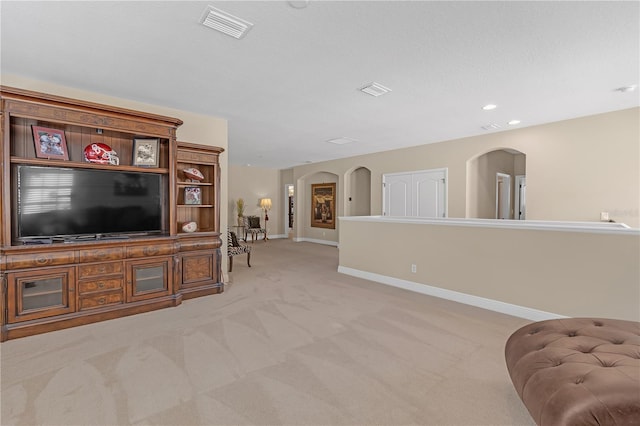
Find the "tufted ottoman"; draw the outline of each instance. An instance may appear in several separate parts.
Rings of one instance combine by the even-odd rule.
[[[506,344],[505,351],[506,364],[512,381],[519,396],[537,424],[541,426],[568,425],[640,425],[640,323],[635,322],[609,319],[570,318],[536,322],[523,327],[511,335]]]

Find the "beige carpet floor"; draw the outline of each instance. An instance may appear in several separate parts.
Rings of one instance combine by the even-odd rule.
[[[253,244],[252,267],[248,269],[245,256],[237,256],[225,293],[186,301],[181,306],[6,342],[1,345],[1,425],[156,425],[534,425],[514,390],[505,367],[503,351],[505,341],[512,332],[529,321],[418,294],[337,273],[338,248],[286,240],[259,241]]]

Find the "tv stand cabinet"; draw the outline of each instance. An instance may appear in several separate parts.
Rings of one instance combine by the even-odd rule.
[[[12,88],[0,87],[0,163],[2,167],[0,186],[2,197],[0,204],[0,337],[2,341],[179,305],[185,299],[223,292],[220,263],[219,200],[220,176],[218,159],[222,148],[176,141],[175,132],[182,122],[177,119]],[[154,173],[162,176],[162,231],[155,235],[132,235],[125,238],[105,238],[52,239],[46,244],[29,244],[18,241],[16,170],[21,164],[73,168],[86,168]],[[64,132],[69,160],[37,158],[31,126],[51,128]],[[158,139],[157,166],[141,167],[133,165],[133,143],[138,138]],[[120,165],[87,163],[82,152],[89,143],[105,143],[118,153]],[[189,205],[184,202],[184,187],[200,188],[201,204]],[[189,182],[182,170],[190,167],[198,168],[204,175],[203,181]],[[186,221],[195,221],[199,228],[194,232],[183,232],[182,227]]]

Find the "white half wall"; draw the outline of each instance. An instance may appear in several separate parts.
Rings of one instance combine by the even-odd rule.
[[[450,219],[414,219],[375,217],[341,217],[340,221],[339,250],[339,271],[408,289],[531,319],[559,317],[598,317],[640,321],[640,231],[618,224]]]

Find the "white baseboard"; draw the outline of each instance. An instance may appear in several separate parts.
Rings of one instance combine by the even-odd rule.
[[[294,238],[293,241],[296,242],[308,242],[327,245],[333,246],[337,247],[339,242],[316,239],[304,238]]]
[[[540,321],[550,319],[568,318],[565,316],[539,310],[467,294],[419,283],[350,268],[342,266],[338,266],[338,272],[345,274],[423,294],[482,308],[485,309],[535,321]]]
[[[279,239],[288,238],[288,236],[284,234],[268,234],[267,238],[270,239]]]

